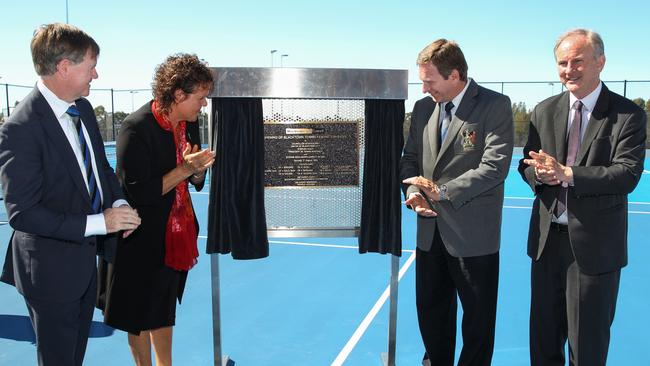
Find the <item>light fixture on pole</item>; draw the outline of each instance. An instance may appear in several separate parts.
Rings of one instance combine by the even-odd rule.
[[[283,67],[283,60],[284,58],[290,56],[287,54],[282,54],[281,57],[280,67]]]
[[[271,55],[271,67],[275,66],[274,65],[274,53],[275,53],[278,51],[275,49],[270,51]]]
[[[548,84],[551,88],[551,96],[555,95],[554,94],[554,84],[553,82],[549,82]]]
[[[132,90],[129,91],[131,95],[131,108],[132,106],[131,112],[135,111],[134,110],[134,94],[138,93],[138,91]]]

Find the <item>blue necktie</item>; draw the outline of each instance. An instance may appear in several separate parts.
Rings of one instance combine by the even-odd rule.
[[[451,101],[446,103],[445,108],[445,115],[441,125],[439,137],[440,137],[439,146],[438,144],[439,148],[440,148],[446,137],[449,126],[451,122],[452,117],[451,112],[454,106],[454,105]]]
[[[99,213],[101,208],[101,199],[96,180],[92,166],[92,161],[89,147],[85,139],[81,125],[80,114],[75,105],[71,105],[66,112],[70,116],[76,127],[77,132],[82,153],[83,153],[83,160],[87,178],[88,188],[92,209],[94,214]]]

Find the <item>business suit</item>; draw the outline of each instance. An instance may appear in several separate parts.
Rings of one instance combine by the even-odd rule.
[[[498,257],[501,223],[501,213],[504,193],[503,184],[508,172],[513,146],[513,128],[511,107],[509,98],[478,85],[471,79],[464,95],[452,119],[445,140],[439,145],[438,140],[440,107],[429,96],[416,102],[411,118],[411,127],[400,166],[401,179],[416,176],[422,176],[448,188],[448,199],[435,202],[432,207],[438,217],[417,216],[416,296],[421,333],[432,365],[453,364],[454,355],[456,320],[456,290],[464,307],[463,334],[465,341],[459,364],[489,364],[493,349],[498,275]],[[406,198],[418,187],[404,185]]]
[[[14,231],[3,274],[3,281],[14,282],[18,291],[25,297],[36,333],[39,364],[81,365],[87,341],[96,293],[96,255],[98,246],[106,244],[109,237],[85,236],[87,215],[93,213],[88,190],[75,155],[52,109],[37,87],[23,100],[0,130],[0,175],[9,222]],[[103,144],[92,107],[88,101],[82,98],[75,101],[89,136],[97,167],[95,174],[103,189],[102,208],[109,208],[114,201],[123,197],[116,178],[105,156]],[[84,309],[78,318],[72,309],[80,306]]]
[[[646,134],[646,115],[637,105],[602,86],[582,139],[573,168],[573,186],[568,187],[567,202],[568,226],[551,224],[560,186],[541,184],[536,181],[534,168],[521,160],[519,164],[519,173],[535,194],[528,238],[528,254],[532,259],[531,344],[531,360],[533,364],[564,364],[564,345],[568,336],[573,364],[604,365],[606,361],[610,328],[614,315],[621,268],[627,264],[627,196],[636,186],[643,171]],[[531,119],[528,141],[524,149],[524,158],[528,157],[530,151],[544,150],[548,154],[563,162],[566,157],[567,142],[567,123],[569,116],[569,91],[542,101],[534,110]]]

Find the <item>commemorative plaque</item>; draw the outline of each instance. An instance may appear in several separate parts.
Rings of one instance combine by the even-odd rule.
[[[269,121],[264,123],[265,147],[265,187],[346,187],[359,185],[359,158],[358,135],[358,122],[352,121],[279,122]]]

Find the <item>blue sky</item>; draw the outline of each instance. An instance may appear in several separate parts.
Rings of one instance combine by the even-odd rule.
[[[93,1],[69,0],[69,22],[87,31],[100,45],[101,51],[98,67],[99,79],[93,82],[93,88],[135,89],[148,88],[154,68],[170,53],[191,52],[208,61],[210,66],[247,67],[268,67],[272,64],[270,50],[277,49],[273,63],[278,67],[281,54],[289,54],[283,60],[283,66],[294,67],[408,69],[410,82],[417,82],[416,55],[425,45],[438,38],[454,39],[459,43],[468,61],[469,75],[478,81],[557,81],[552,50],[556,37],[568,28],[583,27],[599,31],[604,38],[607,61],[602,77],[606,80],[650,80],[650,49],[648,45],[650,1],[593,1],[585,3],[562,1],[455,1],[451,7],[444,2],[428,1],[347,0],[309,1],[220,1],[198,0],[174,1],[129,0]],[[35,28],[40,24],[66,21],[65,0],[3,1],[0,19],[0,83],[32,85],[36,79],[29,51],[29,43]],[[559,83],[509,89],[513,100],[527,99],[529,105],[559,90]],[[418,86],[410,86],[407,107],[422,96]],[[645,99],[650,98],[650,83],[637,92]],[[137,106],[149,97],[146,92],[135,94]]]

